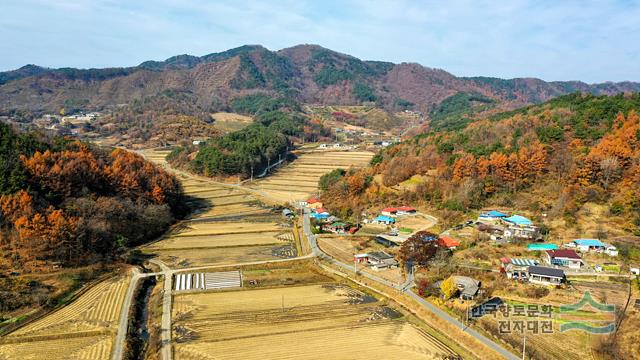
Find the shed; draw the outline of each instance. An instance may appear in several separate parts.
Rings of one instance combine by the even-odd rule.
[[[459,245],[460,247],[460,241],[451,237],[445,235],[439,237],[438,244],[443,247],[450,249],[456,249]]]
[[[493,219],[505,218],[509,215],[503,213],[499,211],[494,210],[490,210],[490,211],[482,213],[481,212],[480,218]]]
[[[559,248],[558,245],[554,244],[546,243],[535,243],[533,244],[529,244],[527,248],[528,248],[529,251],[538,251],[555,250]]]
[[[527,218],[519,215],[512,215],[512,216],[504,218],[502,220],[511,224],[519,226],[532,226],[533,222]]]

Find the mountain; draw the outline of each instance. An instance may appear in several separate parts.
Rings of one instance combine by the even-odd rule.
[[[412,108],[427,113],[434,111],[444,100],[461,93],[468,94],[469,101],[461,105],[472,108],[477,97],[490,99],[487,108],[510,109],[547,100],[557,96],[577,91],[599,94],[640,91],[640,84],[631,82],[591,84],[576,81],[548,82],[532,78],[502,79],[486,77],[457,77],[443,70],[430,68],[414,63],[395,63],[376,61],[365,61],[315,45],[300,45],[276,51],[271,51],[259,45],[246,45],[222,52],[202,56],[180,55],[161,61],[147,61],[137,66],[121,68],[89,69],[60,68],[52,69],[29,65],[16,70],[0,73],[0,110],[58,111],[63,108],[99,109],[109,105],[126,104],[167,91],[188,94],[197,99],[198,105],[207,111],[226,106],[232,98],[249,93],[260,92],[285,95],[307,103],[336,104],[355,104],[374,101],[380,106],[390,109]]]

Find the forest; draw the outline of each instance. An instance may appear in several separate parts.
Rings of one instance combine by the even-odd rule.
[[[166,159],[173,165],[206,176],[221,176],[238,175],[243,178],[251,177],[252,170],[254,174],[260,173],[270,164],[274,164],[280,158],[286,157],[288,150],[292,149],[292,138],[311,140],[330,136],[330,130],[323,127],[320,121],[309,119],[300,112],[301,107],[298,103],[290,99],[282,97],[275,98],[262,94],[252,94],[232,100],[230,106],[233,111],[253,116],[255,122],[243,129],[226,134],[195,146],[186,146],[178,147],[171,152]]]
[[[46,272],[61,267],[73,267],[100,262],[112,262],[131,248],[159,236],[177,218],[185,215],[187,210],[183,206],[183,190],[176,178],[138,155],[121,149],[112,150],[97,148],[82,142],[59,138],[49,138],[33,133],[18,133],[7,124],[0,124],[0,167],[4,175],[0,180],[0,269],[4,272],[17,271],[21,273]]]
[[[420,203],[443,210],[462,213],[492,204],[510,206],[524,194],[536,192],[533,200],[526,204],[530,211],[563,217],[569,224],[576,222],[576,213],[584,203],[590,202],[608,205],[613,215],[626,219],[626,231],[640,236],[640,102],[640,94],[604,96],[577,93],[554,99],[548,102],[478,120],[457,131],[430,131],[385,149],[374,158],[370,167],[362,170],[328,176],[326,180],[331,183],[323,195],[325,202],[333,211],[346,216],[360,209],[406,202]]]

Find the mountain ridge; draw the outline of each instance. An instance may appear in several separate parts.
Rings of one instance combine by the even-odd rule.
[[[207,108],[227,104],[232,98],[254,92],[263,92],[291,97],[304,102],[325,104],[350,105],[373,102],[382,107],[396,109],[411,108],[427,113],[448,98],[461,92],[478,94],[493,99],[501,110],[542,102],[554,97],[577,91],[610,95],[622,92],[640,92],[640,83],[628,81],[591,84],[580,81],[546,81],[535,78],[522,78],[504,79],[484,76],[458,77],[444,70],[432,68],[416,63],[405,62],[397,64],[383,61],[363,60],[316,45],[302,44],[274,51],[259,45],[245,45],[220,52],[197,56],[185,54],[173,56],[162,61],[149,60],[132,67],[89,69],[61,68],[51,69],[30,64],[18,69],[0,73],[0,110],[24,109],[35,111],[56,111],[72,103],[86,108],[97,109],[155,95],[167,90],[196,94],[201,106]]]

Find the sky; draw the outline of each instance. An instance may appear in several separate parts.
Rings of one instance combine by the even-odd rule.
[[[54,67],[76,67],[83,68],[133,66],[147,60],[162,60],[178,54],[204,55],[247,44],[257,44],[276,50],[300,44],[315,44],[367,60],[419,63],[428,67],[443,69],[459,76],[536,77],[545,80],[580,80],[591,83],[609,81],[640,81],[640,1],[578,0],[449,0],[445,1],[339,0],[310,1],[304,0],[266,1],[238,0],[0,0],[0,71],[18,68],[26,64]]]

